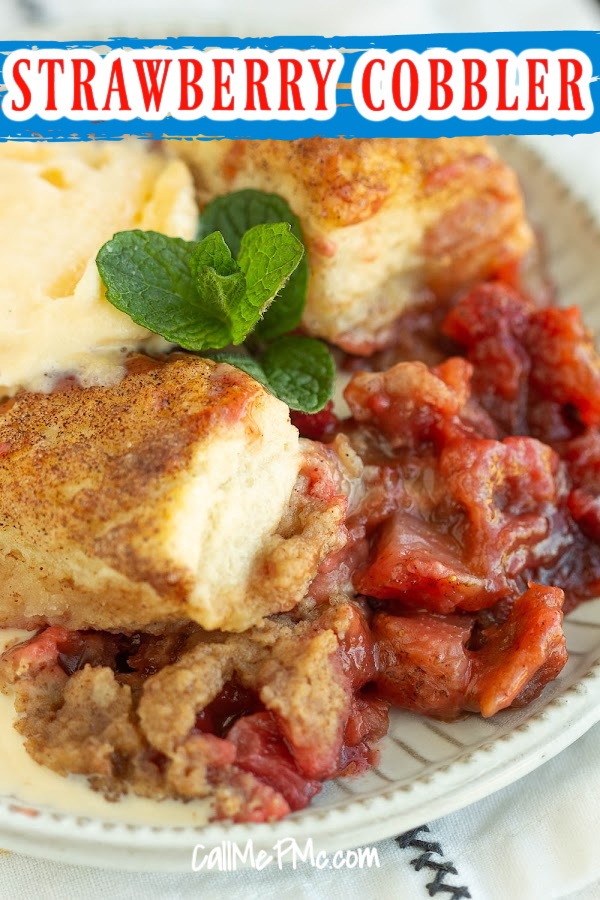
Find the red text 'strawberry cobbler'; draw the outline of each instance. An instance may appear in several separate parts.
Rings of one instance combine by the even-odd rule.
[[[355,372],[344,393],[352,416],[340,420],[330,406],[316,415],[294,414],[294,423],[312,444],[302,474],[305,496],[324,505],[348,497],[342,530],[299,606],[243,633],[206,632],[194,624],[175,624],[160,635],[75,631],[53,626],[7,652],[0,663],[4,679],[16,685],[20,729],[34,758],[59,772],[88,775],[93,786],[113,798],[128,790],[150,797],[213,798],[214,816],[252,823],[276,819],[306,806],[328,778],[360,773],[377,757],[376,743],[387,731],[389,706],[447,719],[467,710],[489,716],[510,706],[528,704],[561,670],[567,659],[562,623],[564,611],[597,594],[600,587],[600,371],[595,349],[576,309],[540,308],[499,281],[475,286],[430,330],[437,347],[449,351],[432,368],[419,361],[400,361],[385,371],[371,371],[373,360]],[[406,321],[422,321],[412,311]]]

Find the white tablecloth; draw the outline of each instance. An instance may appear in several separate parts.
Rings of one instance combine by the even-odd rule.
[[[219,898],[232,895],[259,900],[324,897],[333,900],[382,898],[471,897],[486,900],[548,900],[552,898],[600,899],[600,725],[564,753],[521,781],[463,811],[428,824],[430,829],[399,841],[389,840],[378,845],[380,868],[327,871],[301,867],[296,870],[168,875],[114,872],[56,864],[9,854],[0,855],[0,899],[51,900],[111,898],[159,900],[194,897]],[[85,35],[85,22],[107,22],[107,35],[119,33],[115,23],[188,21],[187,33],[265,34],[270,33],[373,34],[442,31],[577,29],[600,29],[600,6],[589,0],[504,0],[492,3],[479,0],[424,0],[409,3],[380,0],[363,3],[340,2],[252,3],[242,0],[195,2],[179,0],[128,0],[126,9],[118,0],[0,0],[1,39],[11,39],[23,25],[35,30],[37,22],[68,25],[72,36]],[[576,137],[531,138],[533,144],[548,156],[575,189],[600,213],[600,135]],[[162,34],[158,23],[153,34]]]

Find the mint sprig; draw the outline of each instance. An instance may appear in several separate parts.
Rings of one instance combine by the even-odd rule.
[[[210,347],[222,347],[243,341],[246,333],[240,322],[239,310],[244,301],[246,286],[244,275],[235,261],[220,232],[216,232],[192,248],[188,262],[194,284],[196,300],[201,296],[203,310],[208,317],[213,316],[219,323],[219,331],[207,345],[197,346],[187,348],[201,350]],[[196,305],[196,317],[199,312]]]
[[[199,238],[203,238],[215,231],[220,231],[234,256],[238,254],[243,237],[248,230],[259,224],[287,222],[290,226],[291,232],[300,242],[304,240],[300,221],[283,198],[275,194],[268,194],[254,189],[247,189],[217,197],[205,207],[200,217]],[[270,340],[293,330],[299,325],[305,305],[309,273],[308,259],[305,253],[289,280],[280,292],[277,302],[268,308],[256,328],[256,335],[263,340]]]
[[[235,365],[256,379],[292,408],[310,413],[319,411],[332,395],[335,365],[326,345],[315,339],[285,334],[299,324],[306,300],[308,271],[299,222],[282,198],[256,191],[243,191],[218,198],[206,208],[201,218],[201,240],[189,242],[158,233],[135,230],[118,233],[100,249],[96,259],[98,270],[105,284],[107,300],[139,324],[186,349]],[[243,344],[239,353],[225,349]]]
[[[199,352],[241,343],[250,332],[298,264],[304,252],[302,244],[292,235],[288,223],[256,226],[244,235],[237,262],[219,231],[212,234],[199,243],[183,241],[154,232],[130,231],[118,233],[100,249],[96,259],[98,269],[105,285],[107,300],[138,323],[187,349]]]
[[[333,393],[335,374],[335,366],[332,356],[324,343],[312,338],[290,335],[278,338],[266,347],[260,358],[261,365],[273,393],[294,409],[309,413],[315,413],[323,408]]]

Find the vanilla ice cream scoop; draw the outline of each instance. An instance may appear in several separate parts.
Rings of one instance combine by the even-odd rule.
[[[185,164],[144,141],[128,140],[116,142],[10,142],[0,145],[0,345],[0,392],[13,395],[18,388],[47,389],[57,374],[76,374],[84,385],[115,382],[121,377],[123,354],[132,349],[163,349],[166,342],[135,323],[106,300],[95,262],[97,251],[115,232],[135,228],[154,230],[187,239],[194,238],[197,226],[197,212],[191,178]]]

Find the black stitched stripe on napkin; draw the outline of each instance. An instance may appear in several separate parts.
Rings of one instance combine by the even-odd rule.
[[[447,875],[457,875],[458,871],[452,863],[444,861],[444,855],[441,845],[437,842],[427,840],[419,837],[421,833],[430,831],[429,826],[423,826],[401,834],[394,839],[401,849],[415,849],[420,851],[419,855],[409,862],[417,872],[425,869],[435,873],[433,880],[425,885],[430,898],[442,893],[448,894],[454,900],[462,900],[462,898],[471,898],[471,894],[466,886],[457,886],[446,883],[445,879]],[[440,861],[434,860],[435,855],[440,857]]]

